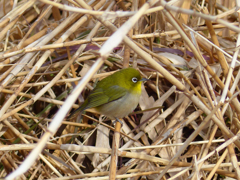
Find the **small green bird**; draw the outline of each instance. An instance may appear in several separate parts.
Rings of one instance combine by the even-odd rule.
[[[140,72],[133,68],[127,68],[119,71],[105,78],[97,83],[96,87],[92,90],[87,98],[84,102],[78,109],[73,112],[79,111],[83,112],[84,110],[92,108],[101,114],[108,116],[110,118],[122,118],[126,116],[130,113],[137,107],[141,93],[141,85],[142,81],[146,81],[147,79],[141,77]]]

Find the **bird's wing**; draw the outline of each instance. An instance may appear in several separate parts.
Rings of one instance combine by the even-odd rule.
[[[98,88],[92,91],[92,92],[87,99],[87,103],[85,108],[83,109],[86,109],[99,106],[110,102],[118,99],[124,96],[127,92],[127,90],[126,89],[121,87],[117,85],[113,86],[111,86],[103,90],[102,88]]]

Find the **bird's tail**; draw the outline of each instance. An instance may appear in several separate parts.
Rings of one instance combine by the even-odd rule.
[[[79,111],[81,114],[84,109],[80,106],[80,107],[75,110],[72,112],[70,114],[67,118],[68,119],[70,119],[74,117],[74,115],[77,115]]]

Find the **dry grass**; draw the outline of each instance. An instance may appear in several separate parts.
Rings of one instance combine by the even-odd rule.
[[[239,14],[236,7],[240,7],[237,1],[229,0],[212,4],[207,1],[172,1],[168,2],[155,0],[147,1],[89,1],[76,0],[62,1],[38,0],[9,1],[4,0],[0,2],[0,66],[1,94],[0,127],[1,141],[0,152],[1,168],[0,177],[8,179],[116,179],[205,179],[209,180],[229,178],[240,179],[239,158],[240,139],[239,128],[240,109],[238,84],[240,76],[238,54],[240,42]],[[134,112],[124,119],[122,127],[93,112],[86,112],[78,124],[77,117],[66,119],[72,108],[77,108],[97,82],[117,70],[129,66],[139,69],[143,77],[152,79],[144,84],[138,108]]]

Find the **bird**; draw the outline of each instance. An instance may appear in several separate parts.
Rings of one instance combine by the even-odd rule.
[[[78,111],[82,112],[88,109],[92,109],[99,113],[108,117],[112,119],[115,119],[120,122],[119,118],[123,118],[132,112],[137,107],[141,93],[141,86],[142,82],[149,79],[142,78],[139,71],[131,67],[128,68],[122,69],[105,78],[98,82],[95,88],[91,91],[89,95],[81,106],[70,115],[71,116]]]

